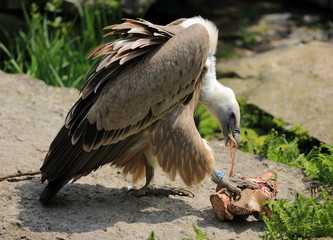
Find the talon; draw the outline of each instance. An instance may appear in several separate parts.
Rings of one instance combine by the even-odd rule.
[[[179,189],[169,189],[173,192],[169,194],[171,195],[184,196],[192,198],[194,198],[194,194],[191,192],[187,190]]]
[[[126,193],[132,196],[141,197],[147,194],[146,189],[143,188],[139,189],[131,188],[133,189],[131,189]]]

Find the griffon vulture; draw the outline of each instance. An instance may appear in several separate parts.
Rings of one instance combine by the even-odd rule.
[[[155,167],[160,166],[173,180],[178,173],[187,186],[200,183],[207,173],[217,185],[226,187],[235,192],[239,192],[237,185],[214,168],[214,158],[211,149],[201,137],[196,128],[193,116],[199,101],[219,120],[223,134],[227,139],[230,132],[239,140],[240,112],[233,90],[222,85],[216,80],[215,67],[215,54],[218,40],[217,29],[213,23],[200,17],[185,19],[179,19],[165,26],[153,24],[144,20],[125,19],[123,23],[106,27],[112,31],[105,35],[122,34],[126,37],[100,45],[86,57],[103,58],[92,68],[79,98],[67,115],[65,123],[51,144],[41,169],[43,183],[46,179],[48,183],[39,201],[46,203],[70,180],[74,181],[108,163],[122,169],[124,174],[132,174],[134,181],[146,176],[146,185],[142,188],[131,191],[133,195],[140,196],[157,190],[150,187]],[[159,193],[165,195],[178,193],[169,189],[160,189]]]

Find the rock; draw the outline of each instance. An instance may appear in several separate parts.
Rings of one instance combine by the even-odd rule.
[[[39,169],[50,142],[57,132],[63,123],[66,112],[78,96],[78,90],[74,89],[64,89],[56,88],[46,85],[43,81],[34,79],[26,75],[21,75],[7,74],[1,71],[0,72],[0,146],[1,163],[4,165],[1,170],[1,175],[16,173],[18,169],[24,172],[33,169]]]
[[[30,239],[78,239],[82,240],[95,239],[147,239],[153,230],[157,239],[171,239],[194,238],[195,234],[192,228],[192,223],[196,223],[211,239],[217,239],[221,236],[226,239],[259,239],[259,235],[263,233],[264,224],[250,219],[238,219],[237,221],[220,223],[215,217],[208,198],[215,191],[215,187],[208,176],[198,187],[189,189],[195,194],[195,198],[175,197],[147,197],[137,198],[127,194],[127,187],[132,185],[130,177],[123,177],[118,170],[109,166],[105,166],[61,190],[53,203],[47,207],[43,207],[38,200],[45,185],[41,183],[39,177],[22,177],[0,182],[0,239],[19,239],[23,236]],[[78,97],[78,90],[72,89],[51,87],[40,81],[25,75],[13,75],[0,72],[0,177],[8,174],[15,173],[19,170],[23,172],[37,170],[41,165],[50,143],[63,123],[66,113]],[[272,169],[278,174],[278,197],[293,199],[297,193],[310,194],[302,180],[304,176],[300,170],[267,160],[259,159],[253,155],[237,151],[235,173],[241,176],[253,177]],[[229,171],[231,163],[228,149],[221,142],[213,141],[209,143],[214,149],[218,168],[225,172]],[[173,183],[161,170],[155,173],[157,186],[187,188],[178,177]],[[143,186],[143,180],[134,185],[138,187]]]
[[[255,35],[257,40],[251,47],[253,51],[262,52],[279,47],[286,47],[314,41],[332,41],[333,35],[332,23],[328,21],[323,21],[319,15],[303,14],[302,17],[296,17],[294,12],[285,12],[281,13],[276,13],[264,14],[258,18],[259,20],[251,24],[247,29],[248,33]]]
[[[311,42],[307,44],[276,49],[250,57],[240,59],[236,59],[217,64],[217,72],[222,76],[237,76],[233,78],[228,77],[220,79],[222,83],[229,86],[234,89],[238,97],[245,98],[248,102],[256,105],[276,117],[281,118],[292,124],[298,124],[308,131],[310,135],[326,143],[333,144],[333,132],[329,130],[333,128],[333,63],[332,59],[333,51],[333,47],[331,43],[319,42]]]
[[[296,39],[303,43],[314,41],[328,41],[331,39],[332,39],[333,34],[333,30],[331,29],[328,30],[324,29],[312,29],[308,27],[300,27],[296,29],[289,35],[290,40],[291,39],[296,40]]]

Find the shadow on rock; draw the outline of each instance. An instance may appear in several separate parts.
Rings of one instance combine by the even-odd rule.
[[[197,209],[191,206],[191,205],[197,198],[159,197],[151,196],[138,198],[127,194],[127,189],[109,188],[99,185],[92,185],[76,183],[70,185],[62,189],[58,194],[52,203],[47,206],[43,206],[38,200],[41,193],[45,185],[40,183],[39,179],[34,179],[16,187],[18,196],[20,197],[19,205],[20,211],[18,217],[24,227],[34,232],[48,232],[79,233],[90,232],[96,230],[103,230],[116,225],[121,222],[130,223],[140,223],[157,224],[170,223],[181,218],[186,221],[194,222],[201,228],[212,227],[220,229],[227,229],[238,234],[250,230],[257,232],[263,231],[263,222],[250,221],[240,218],[233,221],[219,222],[215,217],[210,207],[203,209]]]
[[[254,216],[236,216],[234,220],[231,221],[227,220],[223,222],[221,222],[215,218],[214,214],[211,209],[207,209],[203,211],[202,210],[201,214],[203,218],[202,220],[198,220],[196,224],[197,224],[199,228],[203,228],[212,227],[228,229],[229,231],[234,232],[237,234],[250,230],[254,232],[258,232],[259,233],[264,231],[265,224],[263,222],[256,220]],[[206,220],[210,218],[214,218],[214,221],[208,221]]]
[[[170,222],[181,217],[191,215],[199,216],[202,212],[195,209],[183,200],[176,198],[159,197],[151,196],[138,198],[127,194],[127,189],[107,188],[101,185],[92,185],[75,183],[63,188],[49,205],[43,206],[38,200],[41,193],[45,185],[40,182],[38,178],[15,188],[19,190],[18,194],[22,200],[19,201],[20,209],[20,213],[18,217],[22,222],[24,227],[36,232],[59,232],[74,233],[86,232],[111,227],[119,222],[134,223],[142,222],[147,223],[159,223]]]

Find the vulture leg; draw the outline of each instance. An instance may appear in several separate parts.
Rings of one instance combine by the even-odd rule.
[[[194,197],[194,194],[189,191],[181,189],[175,189],[169,188],[171,189],[163,188],[155,188],[151,186],[151,182],[154,176],[154,170],[153,166],[149,164],[149,163],[146,159],[145,162],[146,178],[146,182],[145,184],[142,188],[138,189],[131,189],[128,193],[137,197],[140,197],[148,195],[152,195],[159,196],[157,195],[169,197],[169,195],[180,196]]]
[[[229,178],[225,176],[224,175],[223,173],[219,171],[213,170],[213,172],[212,181],[217,184],[216,191],[217,193],[220,189],[225,188],[226,188],[237,195],[238,196],[240,196],[242,190],[240,189],[243,188],[250,188],[257,189],[259,188],[258,185],[250,181],[237,178],[233,178],[231,177]]]
[[[138,189],[131,189],[129,192],[130,195],[133,195],[139,197],[143,196],[147,194],[149,194],[150,189],[152,189],[151,186],[151,182],[154,176],[154,169],[145,159],[145,164],[146,178],[146,182],[144,186],[142,188]]]

